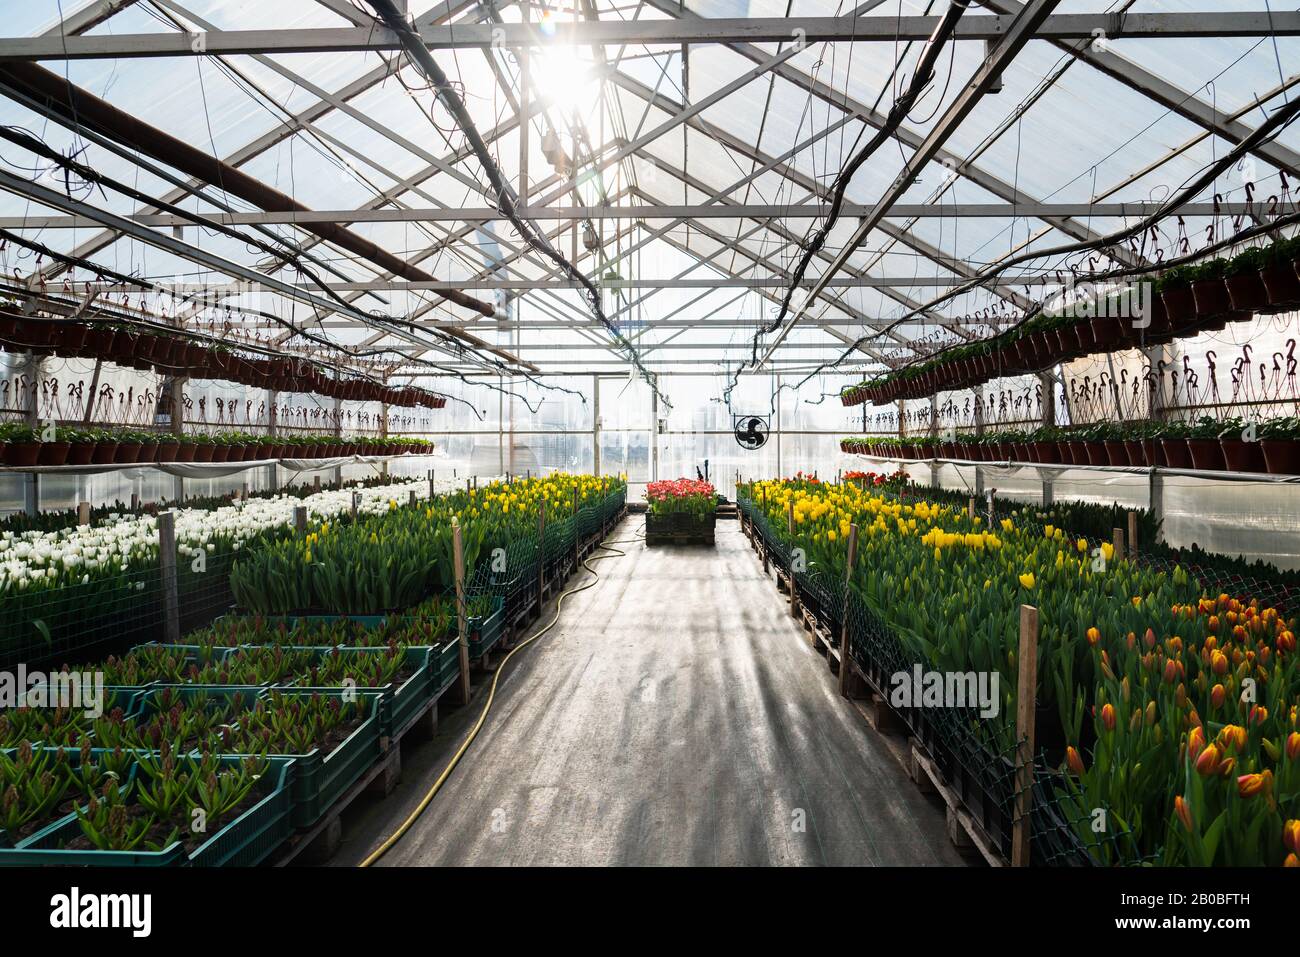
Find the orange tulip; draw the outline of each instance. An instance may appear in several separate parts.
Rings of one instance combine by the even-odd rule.
[[[1266,707],[1261,705],[1255,705],[1250,709],[1249,716],[1249,720],[1251,724],[1261,724],[1268,719],[1268,711]]]
[[[1076,749],[1072,746],[1068,746],[1066,758],[1069,769],[1077,776],[1082,776],[1085,772],[1085,768],[1080,755]],[[1300,822],[1293,822],[1299,824]]]
[[[1205,747],[1205,738],[1202,726],[1196,726],[1188,733],[1187,746],[1188,752],[1194,761]]]
[[[1300,857],[1298,857],[1296,853],[1289,853],[1285,859],[1283,865],[1284,867],[1295,868],[1300,868]]]
[[[1107,731],[1114,731],[1116,723],[1116,713],[1113,705],[1108,702],[1102,706],[1101,717],[1104,726]]]
[[[1216,743],[1222,751],[1230,748],[1239,754],[1246,746],[1248,737],[1246,729],[1236,725],[1227,725],[1221,730]]]
[[[1293,731],[1288,735],[1285,745],[1285,751],[1289,760],[1294,761],[1300,761],[1300,732]]]
[[[1283,831],[1283,842],[1287,849],[1294,852],[1300,853],[1300,820],[1296,819],[1290,819],[1284,824]]]
[[[1216,684],[1211,691],[1210,699],[1212,706],[1217,709],[1222,707],[1226,699],[1226,690],[1222,684]]]
[[[1229,662],[1227,657],[1220,651],[1214,650],[1211,655],[1211,667],[1215,674],[1220,675],[1226,674],[1229,668]]]
[[[1164,667],[1163,678],[1166,684],[1173,685],[1178,679],[1178,671],[1174,659],[1167,659]]]
[[[1185,827],[1191,833],[1194,829],[1191,812],[1189,807],[1181,795],[1175,797],[1175,811]]]
[[[1239,797],[1248,798],[1264,793],[1271,789],[1272,777],[1271,771],[1266,770],[1260,773],[1242,775],[1238,777],[1237,781]]]
[[[1198,774],[1207,778],[1213,776],[1218,772],[1219,760],[1219,753],[1215,745],[1211,744],[1203,750],[1195,762],[1195,768]]]
[[[1100,631],[1094,626],[1087,629],[1086,634],[1087,641],[1091,645],[1096,645],[1100,639]]]

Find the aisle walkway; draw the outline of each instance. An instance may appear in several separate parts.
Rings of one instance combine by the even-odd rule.
[[[838,693],[831,674],[797,629],[735,522],[719,522],[716,548],[647,548],[640,542],[620,546],[629,556],[597,562],[603,580],[567,603],[561,624],[513,661],[486,726],[466,759],[412,830],[384,860],[385,865],[729,865],[818,864],[934,865],[963,863],[944,835],[944,817],[919,792]],[[348,840],[334,862],[354,864],[413,809],[482,705],[446,719],[437,740],[408,755],[401,789],[348,823]],[[641,530],[643,519],[634,515],[613,536],[629,540]]]

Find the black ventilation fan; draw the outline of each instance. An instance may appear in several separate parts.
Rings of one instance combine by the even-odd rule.
[[[749,415],[733,416],[734,428],[734,434],[737,442],[742,448],[752,451],[759,449],[767,443],[769,432],[769,425],[767,416]]]

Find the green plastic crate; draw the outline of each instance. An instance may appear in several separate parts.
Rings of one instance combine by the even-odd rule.
[[[434,697],[438,697],[457,681],[460,675],[459,639],[455,639],[444,643],[436,649],[433,661],[434,673]]]
[[[497,644],[504,632],[504,598],[499,595],[492,597],[492,610],[485,615],[467,619],[469,655],[471,659],[480,657]]]
[[[404,650],[405,664],[413,672],[400,684],[391,684],[380,687],[359,686],[357,691],[374,691],[382,694],[381,717],[381,733],[388,737],[394,737],[407,728],[419,715],[425,711],[435,695],[435,675],[434,648],[422,646],[411,646]],[[387,652],[388,648],[352,647],[341,647],[336,649],[317,649],[322,656],[333,653],[350,656],[382,654]],[[278,690],[307,692],[318,691],[337,692],[337,687],[312,687],[295,684],[277,686]]]
[[[278,755],[294,759],[290,784],[292,795],[291,823],[294,828],[305,829],[315,824],[325,813],[382,755],[381,742],[381,714],[382,694],[361,690],[357,695],[369,701],[368,716],[348,738],[327,755],[322,755],[318,748],[307,754]],[[333,696],[342,697],[345,693],[334,688],[316,692],[325,697]],[[281,692],[291,695],[302,689],[288,689]]]
[[[284,757],[270,757],[268,773],[273,781],[270,792],[187,856],[180,840],[159,851],[62,850],[58,846],[83,833],[74,813],[37,833],[16,848],[0,849],[0,866],[71,866],[143,868],[182,866],[222,867],[227,866],[254,866],[261,863],[292,834],[290,819],[292,806],[290,785],[294,760]],[[228,756],[220,758],[224,765],[242,758]]]

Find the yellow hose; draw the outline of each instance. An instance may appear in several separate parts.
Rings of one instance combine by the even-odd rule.
[[[496,667],[484,707],[471,731],[415,810],[411,813],[398,829],[361,863],[359,867],[369,867],[390,850],[407,832],[428,806],[456,767],[480,731],[493,704],[500,675],[506,664],[515,654],[547,632],[558,622],[562,605],[566,598],[589,588],[601,579],[588,563],[600,559],[627,555],[603,542],[596,546],[614,554],[592,555],[582,561],[582,565],[596,577],[579,586],[562,592],[558,598],[554,616],[545,626],[513,648]]]

